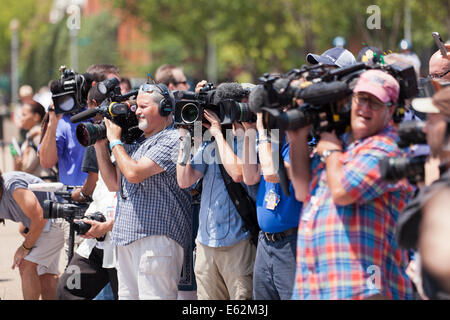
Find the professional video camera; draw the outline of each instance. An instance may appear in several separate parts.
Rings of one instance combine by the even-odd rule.
[[[81,235],[85,234],[90,229],[91,225],[81,221],[73,221],[86,218],[100,222],[104,222],[107,220],[102,213],[98,212],[93,213],[92,215],[86,216],[85,213],[89,206],[89,202],[80,203],[72,200],[71,195],[73,190],[78,187],[65,185],[60,182],[53,183],[43,183],[29,184],[28,189],[35,192],[52,192],[63,199],[63,202],[59,202],[54,200],[44,200],[43,213],[43,219],[51,219],[62,218],[69,222],[70,226],[69,239],[69,263],[74,251],[74,242],[75,232]],[[99,241],[104,241],[105,236],[96,239]]]
[[[50,85],[50,89],[52,93],[52,97],[56,114],[67,113],[75,113],[86,107],[87,96],[91,86],[92,82],[94,79],[92,75],[88,73],[80,74],[76,73],[75,71],[66,69],[66,66],[61,66],[60,70],[62,74],[60,79],[52,81]]]
[[[379,69],[392,75],[400,83],[400,93],[394,120],[398,123],[404,114],[405,100],[416,96],[418,92],[416,75],[413,66],[398,63],[387,65],[376,64],[367,66],[364,62],[350,66],[336,69],[332,67],[319,64],[313,67],[304,67],[300,69],[294,69],[282,77],[266,74],[260,78],[262,84],[253,89],[249,98],[249,105],[252,112],[264,112],[264,123],[266,128],[270,129],[275,128],[293,130],[309,125],[313,126],[313,135],[318,135],[322,132],[335,130],[338,134],[344,132],[350,125],[350,98],[356,81],[360,74],[367,70],[374,69]],[[293,81],[300,81],[301,85],[293,86]],[[299,99],[303,102],[300,106],[296,103]]]
[[[108,96],[98,107],[84,111],[71,117],[71,123],[77,123],[88,119],[98,114],[109,119],[122,128],[121,140],[125,143],[131,143],[137,140],[143,133],[138,126],[138,120],[135,113],[137,108],[135,100],[128,100],[132,97],[136,97],[139,90],[134,90],[122,95],[120,93],[119,81],[115,78],[111,78],[99,83],[98,90],[103,94]],[[97,140],[106,139],[106,127],[104,122],[97,124],[86,122],[78,125],[76,129],[76,135],[78,140],[81,145],[85,146],[93,145]]]
[[[222,83],[216,89],[213,84],[209,83],[197,93],[186,91],[175,91],[174,95],[176,103],[175,105],[174,126],[192,127],[194,123],[204,121],[203,113],[205,109],[210,110],[217,114],[222,125],[231,124],[236,121],[241,122],[245,122],[256,121],[256,115],[250,111],[247,103],[241,101],[250,95],[250,91],[245,89],[238,83]]]

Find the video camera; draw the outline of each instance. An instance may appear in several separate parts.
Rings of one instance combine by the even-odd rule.
[[[304,67],[300,69],[294,69],[281,77],[267,74],[260,78],[262,84],[253,89],[249,98],[250,111],[264,113],[264,124],[266,128],[271,129],[275,128],[293,130],[312,124],[313,135],[318,136],[321,132],[335,130],[337,134],[345,132],[349,128],[350,122],[351,96],[358,77],[365,71],[373,69],[379,69],[392,75],[400,83],[400,93],[394,120],[399,123],[404,114],[405,100],[416,96],[418,92],[417,80],[413,66],[399,63],[388,65],[377,64],[371,65],[361,63],[337,69],[333,67],[320,64],[312,67]],[[300,85],[291,85],[295,81],[299,81]],[[303,103],[299,106],[297,101],[301,99]]]
[[[89,206],[89,202],[80,203],[72,200],[71,195],[73,190],[78,187],[65,185],[60,182],[56,182],[54,183],[43,183],[29,184],[28,189],[35,192],[52,192],[63,199],[63,202],[59,202],[54,200],[44,200],[43,213],[43,219],[51,219],[62,218],[69,222],[70,226],[69,239],[69,247],[68,251],[69,258],[68,263],[70,263],[74,250],[74,244],[75,232],[80,235],[85,234],[92,226],[82,221],[73,221],[86,218],[100,222],[105,222],[106,220],[105,216],[100,212],[96,212],[89,216],[85,216],[85,213]],[[104,241],[105,235],[100,238],[97,238],[98,241]]]
[[[121,140],[125,143],[129,144],[137,140],[143,133],[138,126],[138,120],[135,113],[137,108],[135,99],[139,90],[133,90],[121,96],[119,82],[116,78],[111,78],[103,81],[98,84],[98,90],[107,97],[98,107],[84,111],[71,117],[71,123],[77,123],[89,119],[99,114],[109,119],[122,128]],[[80,144],[86,147],[93,144],[97,141],[106,138],[106,127],[104,122],[97,124],[85,122],[78,125],[76,129],[76,135]],[[135,97],[131,100],[128,100],[132,97]]]
[[[198,93],[187,91],[174,91],[175,102],[174,125],[177,126],[192,127],[197,122],[204,122],[203,116],[204,110],[210,110],[217,114],[222,125],[231,124],[236,121],[241,122],[247,122],[256,121],[256,115],[251,112],[247,103],[241,101],[250,95],[250,91],[245,89],[238,83],[222,83],[216,89],[212,83],[208,83],[205,87],[202,87]]]
[[[50,89],[52,93],[52,98],[56,114],[67,113],[75,113],[86,107],[87,96],[94,79],[90,73],[79,74],[72,70],[67,69],[66,66],[61,66],[60,70],[62,74],[60,79],[52,81],[50,85]]]

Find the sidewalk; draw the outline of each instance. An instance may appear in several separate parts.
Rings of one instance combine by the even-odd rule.
[[[14,255],[17,249],[22,243],[24,238],[19,233],[18,228],[18,224],[9,220],[5,220],[6,225],[0,224],[0,300],[23,300],[23,297],[21,287],[21,280],[18,268],[11,269]],[[64,270],[65,264],[64,253],[62,250],[60,259],[59,268],[60,274]]]
[[[23,241],[23,237],[18,233],[18,224],[7,220],[5,226],[0,223],[0,299],[5,300],[22,300],[23,298],[21,288],[21,283],[19,271],[17,268],[13,270],[11,268],[14,255],[17,249]]]

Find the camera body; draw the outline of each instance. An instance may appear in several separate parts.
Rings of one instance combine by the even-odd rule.
[[[89,109],[76,115],[71,118],[71,122],[76,123],[90,118],[97,114],[99,114],[109,119],[122,128],[121,139],[123,142],[128,144],[134,142],[142,135],[143,131],[139,129],[136,114],[137,105],[135,99],[139,90],[134,90],[121,96],[120,92],[119,81],[115,78],[111,78],[99,83],[98,87],[100,92],[109,96],[95,109]],[[106,127],[104,123],[96,124],[89,122],[79,123],[76,129],[76,135],[80,144],[86,147],[93,144],[97,141],[106,138]]]
[[[234,121],[243,122],[256,122],[256,115],[251,112],[247,103],[241,101],[249,95],[250,91],[243,89],[241,85],[237,83],[223,83],[216,88],[209,82],[205,87],[201,88],[200,92],[196,93],[187,91],[174,91],[175,102],[174,125],[177,126],[192,127],[195,122],[204,122],[204,110],[211,110],[217,115],[220,121],[221,125],[231,125]]]
[[[385,65],[380,64],[370,65],[360,63],[350,66],[336,69],[329,66],[321,65],[299,69],[294,69],[281,77],[267,74],[260,78],[262,84],[257,86],[250,95],[249,100],[250,109],[254,112],[266,112],[264,124],[266,128],[273,128],[293,130],[309,125],[313,126],[313,134],[317,135],[324,131],[344,132],[349,129],[351,104],[350,99],[356,81],[363,72],[372,69],[379,69],[392,75],[400,83],[400,94],[394,119],[397,123],[403,118],[405,100],[416,96],[418,92],[417,78],[413,67],[408,65],[399,64]],[[299,85],[292,85],[294,81],[304,81]],[[300,99],[303,103],[298,105]]]
[[[87,106],[87,96],[92,84],[93,77],[90,73],[79,74],[72,70],[66,69],[66,66],[61,66],[60,70],[62,74],[60,79],[52,81],[50,85],[50,89],[52,93],[52,98],[56,114],[67,113],[76,113]]]

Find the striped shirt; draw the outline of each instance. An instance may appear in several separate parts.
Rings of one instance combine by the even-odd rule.
[[[134,184],[127,181],[122,173],[121,176],[120,189],[117,194],[118,204],[116,208],[115,219],[112,235],[112,240],[115,245],[125,246],[139,239],[153,235],[164,235],[174,240],[186,249],[191,237],[190,233],[192,221],[191,198],[190,193],[186,190],[182,190],[178,185],[176,177],[176,162],[178,151],[179,136],[177,130],[171,126],[141,142],[125,145],[125,149],[132,159],[138,161],[143,157],[147,157],[163,168],[163,172],[152,176],[139,183]]]
[[[297,271],[293,299],[363,299],[376,294],[381,294],[390,299],[412,299],[412,285],[405,272],[407,265],[407,253],[400,250],[395,237],[395,232],[399,214],[412,194],[413,188],[404,180],[394,185],[387,183],[381,179],[378,161],[385,156],[395,157],[402,155],[395,143],[397,134],[392,126],[388,126],[379,134],[351,143],[340,158],[343,164],[342,186],[357,202],[342,207],[334,204],[327,182],[325,165],[315,153],[311,161],[312,175],[310,193],[300,217],[297,247]]]

